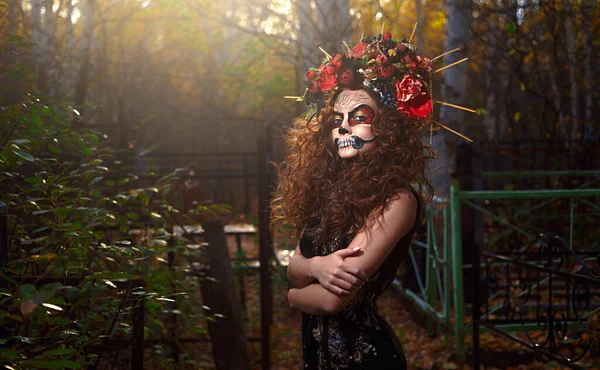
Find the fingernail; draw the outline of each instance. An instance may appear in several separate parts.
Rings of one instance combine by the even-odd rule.
[[[356,247],[352,249],[355,251],[357,251],[361,249],[360,247]]]

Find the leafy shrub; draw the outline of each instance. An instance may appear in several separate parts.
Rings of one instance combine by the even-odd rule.
[[[146,330],[160,340],[170,335],[162,326],[174,325],[173,314],[184,312],[195,330],[203,332],[202,315],[182,292],[196,288],[182,277],[186,271],[173,269],[174,258],[191,258],[198,253],[179,243],[171,243],[173,225],[181,223],[182,215],[169,201],[177,173],[153,180],[143,180],[127,166],[127,156],[103,145],[106,138],[101,133],[72,124],[78,119],[78,112],[66,105],[40,99],[30,95],[18,103],[0,108],[0,198],[9,208],[9,263],[1,270],[0,311],[1,340],[0,363],[10,368],[79,368],[98,365],[108,343],[119,339],[129,341],[132,329],[133,313],[141,298],[145,299]],[[177,294],[183,296],[176,312],[172,304]],[[202,207],[195,212],[211,211],[209,207]],[[147,289],[137,283],[144,280]]]

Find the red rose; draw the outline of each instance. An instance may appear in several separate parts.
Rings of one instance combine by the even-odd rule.
[[[358,44],[351,50],[350,55],[351,57],[356,58],[362,58],[364,52],[367,46],[365,43],[362,42]]]
[[[320,91],[319,85],[318,83],[314,81],[310,81],[307,87],[309,93],[316,94]]]
[[[417,97],[406,102],[397,102],[397,110],[402,112],[412,117],[427,117],[432,110],[432,103],[429,94],[425,92]]]
[[[308,70],[306,73],[306,77],[308,80],[312,80],[316,78],[317,77],[317,73],[313,70]]]
[[[331,63],[336,69],[340,69],[342,65],[343,60],[342,59],[342,55],[340,54],[336,54],[331,61]]]
[[[354,73],[350,68],[346,68],[338,75],[339,78],[339,82],[344,85],[349,85],[352,81],[354,77]]]
[[[385,55],[379,54],[378,56],[377,54],[376,61],[382,63],[380,64],[385,64],[387,61],[387,57]]]
[[[414,71],[415,70],[418,68],[418,64],[415,62],[411,63],[410,63],[409,67],[410,71]]]
[[[401,81],[396,81],[395,88],[396,86],[396,97],[398,101],[405,102],[421,94],[423,84],[412,76],[407,74],[403,78]]]
[[[318,80],[318,84],[321,91],[328,91],[336,87],[338,83],[337,79],[337,75],[335,71],[335,67],[328,65],[322,66],[319,75]]]
[[[392,64],[385,64],[387,65],[382,65],[380,68],[380,73],[383,78],[388,78],[392,76],[395,72],[396,69],[394,65]]]
[[[404,43],[399,43],[397,46],[398,51],[400,52],[404,51],[407,47]]]
[[[330,64],[324,65],[322,64],[319,69],[320,69],[320,75],[322,75],[324,73],[328,75],[335,74],[336,72],[336,68],[332,65],[328,65]]]
[[[387,40],[391,38],[391,33],[387,32],[389,33],[384,33],[383,36],[383,40]]]
[[[425,117],[431,112],[432,108],[431,99],[428,92],[423,87],[422,82],[409,75],[405,75],[401,81],[397,81],[395,85],[396,90],[397,108],[398,110],[403,112],[410,116]]]

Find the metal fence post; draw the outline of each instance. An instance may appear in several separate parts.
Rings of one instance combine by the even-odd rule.
[[[452,232],[452,249],[454,292],[455,324],[456,356],[458,363],[464,363],[465,359],[464,346],[464,305],[463,282],[462,234],[459,190],[456,184],[452,182],[450,190],[451,224],[453,229]]]
[[[270,328],[272,321],[271,269],[272,243],[271,237],[269,193],[270,191],[270,178],[268,168],[268,164],[270,159],[269,144],[262,135],[258,141],[257,153],[258,161],[258,187],[259,215],[258,219],[259,229],[259,247],[260,269],[260,290],[261,312],[261,332],[262,370],[270,370]]]
[[[437,282],[436,275],[437,263],[435,249],[436,251],[435,244],[436,244],[435,231],[433,223],[433,214],[432,209],[429,205],[426,209],[427,229],[427,250],[426,273],[426,300],[429,306],[434,307],[436,306],[437,288]],[[428,330],[429,334],[433,334],[434,328],[434,321],[432,317],[428,317],[427,322]]]
[[[481,301],[479,296],[480,286],[480,250],[479,252],[480,245],[476,243],[472,249],[473,262],[472,275],[473,293],[472,328],[472,362],[474,370],[479,370],[480,366],[480,344],[479,331],[480,311]]]
[[[450,208],[448,204],[445,204],[443,211],[443,216],[444,226],[443,230],[444,234],[443,236],[444,244],[444,273],[443,271],[445,304],[444,309],[444,323],[448,329],[450,326],[450,319],[452,303],[451,296],[451,275],[452,271],[451,254],[451,226],[450,222],[451,218],[450,213]]]
[[[7,211],[7,207],[4,203],[0,201],[0,267],[6,266],[8,262],[8,232]]]
[[[132,329],[132,353],[131,370],[144,370],[144,339],[145,317],[145,299],[144,295],[137,295],[134,300],[135,304]],[[145,291],[145,280],[136,280],[136,287],[142,287]]]

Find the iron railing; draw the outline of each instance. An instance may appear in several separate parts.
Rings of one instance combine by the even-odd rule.
[[[463,245],[462,241],[461,212],[462,205],[472,208],[482,217],[486,216],[491,220],[505,226],[504,236],[508,237],[513,233],[532,243],[537,239],[537,233],[520,227],[504,217],[489,211],[476,203],[475,200],[482,200],[489,201],[493,200],[524,199],[529,200],[533,199],[542,201],[550,199],[559,200],[567,200],[569,204],[568,222],[569,226],[568,238],[570,242],[566,243],[572,251],[574,237],[575,205],[579,202],[591,207],[597,207],[596,203],[582,198],[600,198],[600,189],[539,190],[503,191],[460,191],[454,184],[451,188],[450,206],[451,238],[452,262],[454,293],[454,310],[457,359],[464,361],[465,345],[465,334],[473,329],[472,325],[466,325],[465,318],[465,303],[463,293],[463,277],[466,269],[470,269],[475,265],[480,268],[479,259],[474,260],[473,266],[462,264]],[[492,258],[499,258],[490,248],[490,244],[485,244],[482,249],[480,255]],[[515,322],[509,322],[494,326],[500,329],[515,327]],[[500,306],[487,309],[486,311],[501,310],[503,303],[499,303]],[[479,282],[478,275],[472,275],[475,282]],[[565,214],[559,214],[555,216],[565,218]]]
[[[485,269],[490,259],[499,258],[497,243],[511,238],[521,240],[525,246],[539,240],[540,230],[537,225],[520,225],[489,205],[491,201],[524,201],[530,203],[525,207],[510,208],[504,203],[499,207],[522,216],[540,210],[542,206],[561,201],[561,209],[552,215],[545,214],[539,217],[542,222],[556,217],[566,227],[565,244],[572,252],[574,243],[578,244],[576,222],[583,217],[589,218],[590,213],[579,214],[577,210],[583,207],[596,211],[600,210],[597,200],[600,196],[600,189],[581,188],[577,189],[543,190],[462,191],[455,185],[451,185],[449,200],[437,198],[426,207],[426,242],[414,241],[408,258],[415,273],[413,278],[417,280],[412,288],[396,279],[394,283],[422,311],[455,335],[457,362],[464,362],[466,357],[465,338],[469,333],[493,331],[484,320],[487,315],[502,312],[503,301],[493,305],[494,297],[487,303],[481,300],[480,289],[487,275],[478,273],[477,269]],[[466,235],[477,243],[466,250],[463,241],[464,230],[462,223],[466,209],[473,213],[473,222],[479,224],[479,228],[475,227],[473,232],[483,234],[478,236]],[[522,331],[529,326],[514,320],[510,322],[494,323],[494,331]],[[476,314],[471,323],[467,321],[466,310],[477,311],[483,304],[486,308],[482,315]],[[492,231],[484,228],[483,219],[503,227]],[[600,171],[586,171],[586,174],[572,173],[568,176],[600,176]],[[418,254],[424,252],[426,256],[425,263],[419,263]],[[484,173],[483,177],[495,177],[496,173]],[[476,357],[478,343],[474,343],[473,353]],[[463,254],[468,258],[473,263],[464,263]],[[535,287],[543,287],[548,281],[544,280]],[[582,251],[577,250],[575,254],[588,256]],[[465,297],[465,288],[473,290]],[[545,176],[557,176],[553,171]],[[464,278],[470,279],[470,284],[465,284]],[[512,259],[501,263],[515,263]],[[545,175],[536,171],[535,176]],[[582,262],[590,262],[584,258]]]

